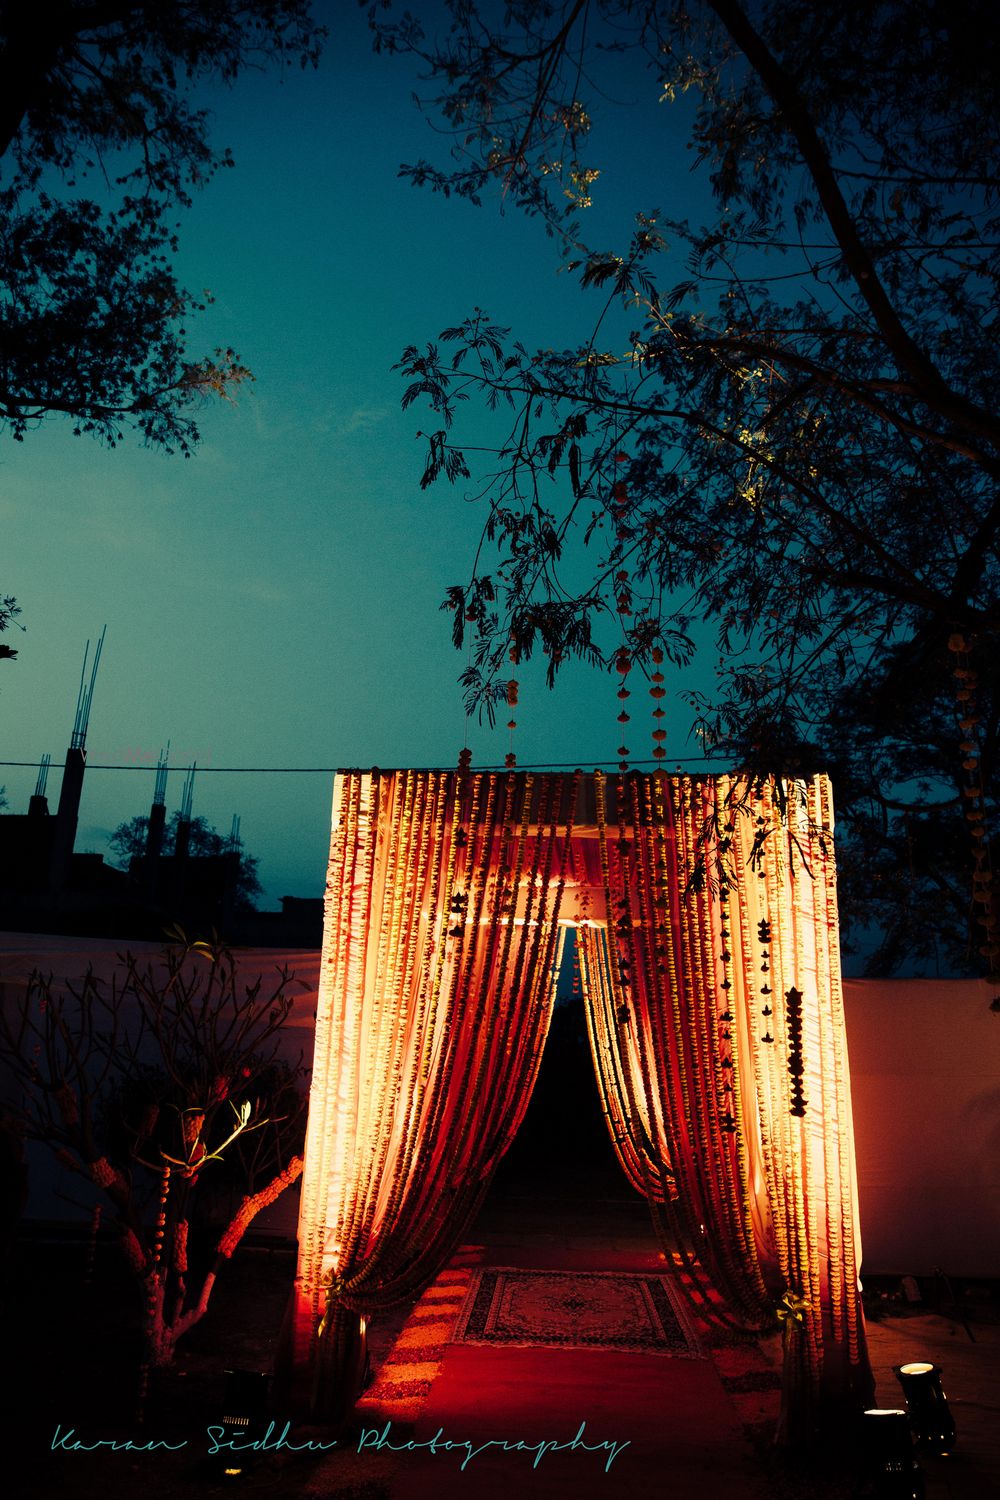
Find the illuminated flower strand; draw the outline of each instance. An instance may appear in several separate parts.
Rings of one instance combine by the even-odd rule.
[[[345,1368],[363,1312],[397,1300],[434,1274],[476,1203],[526,1104],[548,1028],[560,950],[559,905],[574,857],[572,814],[579,788],[552,777],[472,776],[466,761],[458,773],[351,773],[338,779],[331,836],[330,875],[301,1240],[300,1286],[302,1305],[317,1306],[316,1287],[327,1284],[323,1359],[329,1369]],[[848,1338],[851,1357],[863,1358],[856,1286],[848,1094],[831,861],[823,861],[822,830],[830,826],[828,788],[811,789],[808,812],[759,788],[760,875],[681,896],[682,870],[691,867],[711,821],[719,826],[720,783],[630,775],[616,785],[617,841],[609,840],[603,778],[595,778],[597,853],[611,931],[606,945],[596,929],[581,929],[581,968],[588,990],[588,1023],[609,1127],[651,1200],[654,1222],[698,1280],[689,1237],[697,1213],[718,1245],[714,1274],[726,1294],[747,1311],[759,1297],[760,1271],[752,1251],[768,1223],[754,1218],[750,1172],[763,1171],[784,1290],[802,1309],[788,1350],[815,1388],[827,1343]],[[802,1119],[789,1114],[787,990],[803,992],[802,1051],[810,1107]],[[773,1043],[764,1044],[757,1023],[756,924],[771,922],[768,962],[775,997]],[[796,842],[822,877],[815,886],[797,874],[789,851]],[[838,1138],[824,1143],[809,1116],[815,1102],[816,1123],[836,1113]],[[724,831],[744,853],[753,831],[735,834],[729,821]],[[839,1244],[844,1271],[823,1261]]]

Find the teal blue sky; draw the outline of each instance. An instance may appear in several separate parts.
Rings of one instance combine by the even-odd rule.
[[[599,305],[564,274],[541,226],[493,202],[480,208],[415,189],[396,175],[400,162],[444,152],[410,101],[418,80],[407,60],[373,57],[364,16],[346,2],[319,4],[332,33],[318,72],[258,73],[210,96],[216,141],[232,146],[237,166],[217,176],[182,219],[180,269],[187,286],[211,289],[215,302],[191,329],[194,352],[232,344],[256,375],[233,402],[205,406],[200,449],[190,461],[147,450],[132,438],[113,452],[55,422],[0,450],[0,522],[5,540],[0,587],[17,595],[26,629],[0,687],[1,759],[29,762],[51,752],[50,802],[72,725],[84,643],[108,628],[93,704],[78,848],[102,851],[115,824],[149,808],[152,775],[96,769],[104,762],[149,762],[171,740],[168,811],[179,804],[184,765],[198,760],[194,807],[224,831],[238,812],[246,846],[260,857],[266,904],[322,890],[328,834],[329,776],[219,774],[214,767],[453,765],[467,731],[448,619],[437,609],[446,586],[467,576],[482,516],[458,488],[420,492],[422,412],[399,410],[402,383],[391,367],[405,343],[426,341],[479,305],[531,346],[567,346],[585,335]],[[592,241],[610,247],[626,241],[637,208],[691,213],[699,195],[675,116],[657,103],[654,77],[616,79],[616,97],[594,105],[593,163],[602,169],[588,228]],[[536,662],[524,666],[515,747],[519,763],[591,764],[615,758],[616,679],[572,665],[551,694]],[[470,725],[475,763],[502,762],[508,733]],[[37,773],[7,766],[0,770],[12,812],[24,811]],[[675,697],[667,752],[677,759],[695,754],[686,711]],[[640,709],[634,745],[649,742]],[[667,685],[698,686],[694,672]]]

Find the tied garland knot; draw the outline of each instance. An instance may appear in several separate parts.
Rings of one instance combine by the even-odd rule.
[[[317,1337],[322,1339],[328,1328],[330,1319],[335,1305],[342,1297],[346,1289],[346,1281],[332,1270],[321,1282],[321,1286],[326,1292],[326,1303],[324,1312],[320,1320],[317,1331]]]
[[[776,1319],[785,1332],[802,1327],[809,1307],[807,1299],[793,1292],[789,1289],[785,1293],[776,1310]]]

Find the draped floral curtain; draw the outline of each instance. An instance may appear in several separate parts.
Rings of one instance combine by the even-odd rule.
[[[709,1316],[773,1328],[776,1313],[785,1327],[785,1436],[811,1424],[819,1402],[855,1401],[871,1395],[857,1280],[859,1254],[852,1126],[840,975],[829,781],[754,786],[724,777],[699,780],[631,775],[609,787],[596,777],[597,832],[607,913],[607,934],[584,927],[579,940],[592,1046],[612,1138],[630,1180],[648,1196],[664,1244],[685,1262],[688,1284]]]
[[[626,1175],[647,1197],[667,1251],[679,1258],[682,1281],[707,1316],[742,1328],[785,1327],[785,1432],[811,1421],[818,1401],[865,1398],[871,1390],[859,1305],[854,1157],[840,976],[829,785],[826,780],[751,787],[730,778],[541,776],[455,772],[344,773],[336,779],[313,1075],[299,1229],[299,1268],[289,1338],[295,1397],[319,1418],[336,1419],[361,1386],[366,1315],[416,1293],[438,1273],[464,1232],[525,1113],[551,1018],[561,919],[574,921],[596,1074],[611,1135]]]
[[[336,779],[314,1060],[300,1217],[300,1249],[292,1338],[298,1393],[318,1417],[336,1419],[355,1399],[364,1370],[364,1316],[416,1293],[439,1272],[474,1214],[496,1165],[524,1117],[551,1017],[559,912],[572,832],[574,778],[402,771],[342,774]]]

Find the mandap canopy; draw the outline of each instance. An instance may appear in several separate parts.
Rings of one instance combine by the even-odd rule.
[[[859,1249],[850,1096],[840,976],[829,781],[750,784],[739,778],[478,773],[462,770],[344,773],[336,777],[313,1073],[299,1229],[299,1263],[289,1341],[294,1388],[317,1418],[337,1419],[360,1391],[366,1316],[419,1291],[441,1270],[471,1220],[525,1113],[547,1035],[565,926],[576,926],[595,1074],[623,1172],[648,1200],[669,1261],[705,1317],[745,1329],[785,1327],[785,1432],[832,1404],[863,1401],[871,1392],[858,1290]]]

